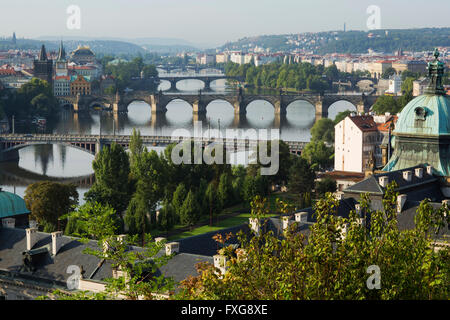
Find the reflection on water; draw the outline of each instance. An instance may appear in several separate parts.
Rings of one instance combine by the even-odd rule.
[[[47,131],[51,133],[70,134],[104,134],[131,135],[134,128],[139,129],[142,135],[171,135],[176,129],[186,129],[192,136],[194,121],[202,121],[203,133],[209,128],[214,129],[220,128],[223,135],[228,128],[251,129],[279,129],[281,139],[295,141],[310,141],[310,129],[313,125],[315,120],[315,109],[310,103],[303,101],[297,101],[288,106],[286,115],[276,116],[274,112],[274,108],[269,102],[257,100],[249,104],[246,115],[234,115],[233,106],[227,102],[222,100],[213,101],[207,107],[206,115],[193,117],[191,105],[181,100],[174,100],[167,107],[167,113],[153,116],[149,105],[143,102],[134,102],[128,107],[128,112],[116,115],[109,112],[92,110],[88,113],[75,113],[69,109],[63,109],[55,123],[49,123]],[[92,183],[93,179],[92,163],[94,156],[78,149],[56,144],[56,145],[37,145],[24,148],[20,150],[20,159],[18,163],[0,164],[1,184],[4,189],[23,196],[27,185],[37,181],[50,179],[66,182],[73,182],[77,184],[81,199]],[[179,81],[177,90],[193,93],[197,93],[204,85],[201,81],[193,80]],[[352,104],[342,101],[332,105],[329,111],[329,118],[333,119],[340,112],[346,110],[356,110]],[[211,83],[211,90],[219,92],[226,92],[235,90],[228,87],[225,80],[218,80]],[[170,82],[161,82],[160,90],[167,90],[170,86]]]

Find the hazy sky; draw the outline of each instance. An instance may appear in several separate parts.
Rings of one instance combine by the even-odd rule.
[[[367,30],[366,22],[369,16],[366,11],[369,5],[379,5],[381,12],[381,28],[445,27],[449,27],[450,0],[266,0],[43,0],[0,0],[1,15],[0,24],[0,36],[11,35],[14,30],[18,37],[61,36],[118,37],[128,38],[147,37],[180,38],[197,44],[218,45],[247,36],[321,31],[342,29],[345,21],[348,29]],[[68,5],[77,5],[81,10],[81,30],[70,30],[65,26],[69,16],[66,12]]]

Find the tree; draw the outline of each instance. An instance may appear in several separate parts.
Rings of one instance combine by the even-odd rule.
[[[182,290],[177,298],[182,299],[251,300],[298,300],[326,299],[350,300],[447,299],[450,293],[450,246],[435,252],[433,244],[435,232],[444,227],[450,222],[449,210],[446,205],[435,210],[427,199],[420,204],[415,221],[415,228],[411,230],[399,230],[396,209],[397,195],[392,184],[387,189],[383,202],[383,210],[377,211],[371,210],[367,195],[363,195],[360,202],[361,209],[365,217],[370,217],[370,224],[361,223],[360,215],[352,210],[348,218],[337,217],[338,201],[329,193],[315,204],[315,216],[317,222],[310,226],[308,237],[295,229],[295,223],[280,240],[272,231],[249,235],[243,233],[237,234],[241,246],[236,249],[231,246],[225,247],[218,252],[227,259],[226,265],[227,269],[224,275],[211,264],[206,263],[197,265],[200,276],[189,278],[182,282]],[[381,287],[374,291],[366,284],[371,281],[369,271],[371,266],[377,266],[381,273]],[[260,206],[254,208],[257,217],[263,215],[264,209]]]
[[[389,67],[382,73],[381,78],[384,79],[389,79],[389,77],[393,76],[396,72],[395,68]]]
[[[115,210],[111,206],[98,203],[86,202],[85,204],[78,206],[75,210],[68,213],[61,217],[61,219],[67,219],[67,223],[65,231],[65,235],[81,237],[86,236],[93,240],[96,237],[101,237],[108,234],[109,230],[114,230],[114,234],[119,230],[120,222],[117,217]]]
[[[180,220],[182,224],[190,227],[190,228],[198,221],[199,217],[200,208],[196,200],[196,196],[194,192],[190,190],[181,208],[180,215]]]
[[[25,191],[24,199],[27,207],[31,212],[31,218],[36,220],[41,225],[42,225],[45,232],[52,232],[58,229],[58,226],[62,228],[58,221],[60,217],[69,212],[73,206],[78,203],[78,193],[74,184],[65,184],[48,181],[34,183],[29,185]]]
[[[173,228],[176,222],[176,217],[175,213],[171,204],[168,200],[164,200],[162,204],[162,206],[159,210],[158,223],[160,229],[165,231],[166,233]]]
[[[291,168],[290,169],[288,184],[289,191],[293,193],[302,194],[307,192],[311,192],[314,187],[314,181],[316,176],[314,170],[310,166],[307,161],[303,158],[300,157],[295,159]]]
[[[212,216],[220,213],[223,207],[222,206],[222,202],[219,200],[217,188],[216,188],[214,183],[212,182],[210,183],[209,183],[205,193],[204,200],[205,201],[208,213]]]
[[[329,167],[333,165],[334,148],[326,146],[323,141],[314,142],[316,141],[312,141],[307,144],[302,152],[301,157],[307,160],[311,167],[318,171]]]
[[[220,204],[220,207],[225,208],[229,207],[232,204],[234,196],[233,191],[232,183],[230,178],[230,174],[224,173],[220,176],[220,181],[218,186],[217,193],[218,193],[217,198]]]
[[[392,96],[387,95],[383,95],[378,98],[372,108],[372,110],[376,112],[378,114],[386,114],[384,113],[389,112],[392,114],[396,114],[400,112],[404,106],[399,104],[396,99]]]
[[[181,184],[179,184],[175,191],[173,195],[172,204],[173,208],[178,219],[180,218],[183,204],[187,196],[188,192],[185,186],[182,182]]]
[[[336,125],[343,120],[353,112],[350,110],[345,110],[347,111],[339,112],[337,115],[334,120],[334,125]]]
[[[336,181],[328,177],[326,177],[322,179],[318,181],[317,181],[315,189],[318,198],[320,198],[324,197],[326,193],[330,192],[332,193],[336,191],[337,187],[337,185]]]
[[[315,122],[315,123],[311,129],[311,141],[324,141],[329,143],[334,144],[334,121],[328,118],[323,118],[319,120]]]
[[[139,164],[142,159],[141,159],[145,148],[141,137],[140,130],[135,130],[137,129],[133,128],[132,136],[131,137],[129,146],[130,154],[129,152],[130,162],[130,170],[132,175],[133,175],[136,179],[139,174]]]
[[[85,198],[87,201],[98,202],[105,205],[108,204],[112,206],[119,215],[127,208],[130,197],[129,177],[130,171],[129,158],[122,146],[113,143],[109,148],[105,147],[97,154],[96,158],[93,162],[93,167],[95,174],[95,182],[89,191],[85,194]]]

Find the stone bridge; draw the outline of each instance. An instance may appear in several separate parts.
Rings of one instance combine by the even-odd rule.
[[[252,102],[260,100],[269,102],[274,108],[275,115],[285,115],[289,105],[296,101],[305,101],[310,103],[315,109],[316,119],[327,117],[330,106],[336,102],[341,101],[347,101],[355,106],[357,112],[364,113],[368,112],[378,97],[374,95],[365,95],[319,94],[309,93],[269,95],[251,94],[244,94],[240,91],[235,94],[203,94],[201,91],[197,94],[167,93],[160,92],[155,94],[147,91],[133,91],[120,95],[119,94],[113,95],[63,97],[65,101],[72,103],[75,112],[88,110],[95,105],[101,105],[115,113],[123,112],[127,112],[130,104],[135,101],[143,101],[150,105],[152,114],[163,113],[167,112],[167,105],[172,101],[177,100],[181,100],[189,103],[192,107],[194,115],[199,115],[206,114],[207,106],[214,101],[220,100],[229,102],[233,106],[235,115],[246,115],[248,105]]]
[[[241,77],[234,77],[223,75],[206,76],[198,75],[186,75],[184,76],[175,76],[171,77],[165,76],[159,76],[158,79],[168,81],[171,85],[168,91],[175,91],[177,90],[176,86],[177,82],[185,80],[199,80],[203,82],[204,84],[204,90],[208,90],[207,91],[211,89],[211,83],[214,81],[224,79],[229,79],[236,80],[242,82],[245,80]]]
[[[120,145],[127,149],[131,140],[131,136],[125,135],[116,136],[116,135],[101,135],[51,134],[0,134],[0,162],[5,162],[16,161],[19,157],[19,150],[28,146],[33,145],[60,144],[76,148],[94,155],[98,154],[103,148],[115,143]],[[177,143],[192,139],[191,137],[155,136],[141,136],[143,144],[149,146],[166,146],[172,143]],[[245,138],[235,138],[233,139],[221,139],[221,142],[225,145],[227,150],[244,150],[257,145],[261,140]],[[292,153],[299,154],[307,143],[298,141],[284,141],[289,147]],[[218,142],[213,138],[198,137],[193,139],[196,143],[200,143],[203,147]]]
[[[184,94],[160,94],[150,95],[152,113],[159,113],[167,111],[167,105],[174,100],[184,100],[192,106],[194,115],[199,114],[205,114],[207,107],[211,102],[219,100],[226,101],[233,106],[235,115],[245,115],[249,104],[255,101],[261,100],[269,102],[274,108],[275,115],[285,115],[290,104],[296,101],[305,101],[310,103],[315,109],[316,119],[327,117],[330,106],[336,102],[341,101],[347,101],[353,104],[358,112],[364,113],[369,111],[371,107],[379,96],[354,95],[314,94],[293,94],[271,95],[245,95],[240,93],[235,95],[221,94],[198,94],[194,95]]]

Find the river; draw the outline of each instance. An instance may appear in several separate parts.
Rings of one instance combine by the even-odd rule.
[[[129,106],[127,114],[114,115],[109,112],[94,110],[88,113],[78,114],[69,109],[62,109],[56,122],[49,125],[48,132],[67,134],[104,134],[131,135],[133,128],[139,129],[142,135],[170,135],[176,130],[181,128],[193,133],[193,121],[192,108],[187,102],[176,100],[167,105],[167,114],[152,119],[150,106],[143,102],[134,102]],[[27,186],[31,183],[44,180],[52,180],[76,183],[80,197],[80,203],[84,203],[83,196],[92,183],[93,177],[92,163],[94,156],[83,151],[62,145],[33,145],[19,150],[20,159],[18,163],[6,163],[0,164],[0,183],[3,189],[17,194],[23,197]],[[246,117],[236,122],[233,107],[227,102],[218,100],[208,105],[206,117],[201,118],[203,130],[220,128],[223,133],[226,128],[250,129],[278,129],[282,140],[303,141],[310,141],[310,129],[314,123],[315,117],[315,111],[313,106],[307,102],[297,101],[288,106],[286,117],[279,119],[275,117],[272,105],[265,101],[254,101],[248,106]],[[177,90],[188,93],[196,92],[203,87],[203,82],[195,80],[184,80],[177,83]],[[329,111],[329,116],[332,120],[340,112],[348,109],[355,110],[354,106],[343,100],[332,105]],[[211,84],[212,91],[223,92],[234,90],[227,86],[225,80],[217,80]],[[171,85],[167,82],[161,82],[160,90],[165,90]],[[28,129],[17,126],[16,132],[28,133]]]

